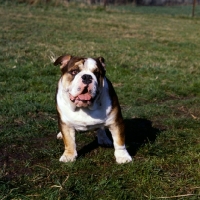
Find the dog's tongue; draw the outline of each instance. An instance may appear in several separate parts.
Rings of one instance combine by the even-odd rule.
[[[78,95],[78,98],[83,101],[86,100],[88,101],[91,100],[91,95],[88,93],[84,93],[86,94],[82,94]]]

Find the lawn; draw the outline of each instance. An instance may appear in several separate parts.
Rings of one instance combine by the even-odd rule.
[[[195,200],[200,197],[200,52],[200,6],[196,7],[196,16],[191,18],[191,6],[179,7],[162,7],[108,6],[105,10],[100,7],[81,5],[56,6],[13,4],[0,1],[0,8],[0,115],[0,199],[48,199],[79,200],[90,199],[115,200],[171,199],[184,199]],[[121,165],[116,164],[113,149],[98,146],[94,132],[78,133],[76,135],[78,154],[78,159],[72,163],[60,163],[59,158],[63,151],[63,142],[56,139],[56,135],[58,131],[56,109],[54,100],[57,81],[60,76],[60,69],[52,64],[49,58],[53,53],[56,57],[66,53],[79,56],[94,57],[102,56],[106,59],[107,76],[112,82],[118,95],[126,126],[126,140],[127,148],[133,158],[133,162]]]

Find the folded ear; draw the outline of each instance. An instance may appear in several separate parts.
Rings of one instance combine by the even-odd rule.
[[[58,57],[54,63],[55,66],[60,65],[60,69],[61,69],[65,66],[67,65],[67,64],[70,60],[72,56],[70,55],[64,55],[59,57]]]
[[[98,57],[97,59],[99,60],[101,64],[104,68],[105,70],[105,59],[102,57]]]
[[[97,63],[100,63],[98,65],[100,66],[101,70],[101,75],[104,76],[105,76],[106,73],[105,60],[103,57],[99,57],[97,58],[96,59]]]

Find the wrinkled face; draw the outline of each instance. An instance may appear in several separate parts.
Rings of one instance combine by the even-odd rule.
[[[62,84],[69,95],[69,99],[74,103],[76,107],[86,107],[91,106],[99,92],[100,88],[101,88],[103,83],[103,79],[105,75],[105,67],[104,60],[102,57],[94,59],[95,58],[84,58],[74,57],[67,55],[66,56],[62,56],[57,59],[54,64],[55,65],[61,64],[62,78]]]

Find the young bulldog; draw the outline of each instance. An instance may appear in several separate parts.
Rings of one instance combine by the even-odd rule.
[[[53,65],[59,65],[62,73],[61,78],[59,79],[56,97],[57,108],[60,133],[58,133],[57,138],[63,138],[65,149],[63,154],[60,158],[61,162],[75,161],[77,154],[75,140],[75,131],[97,130],[98,143],[102,145],[112,145],[112,141],[108,138],[104,129],[106,127],[110,130],[113,140],[115,151],[116,163],[124,163],[132,161],[131,157],[128,153],[125,147],[125,143],[124,124],[117,96],[111,83],[105,76],[106,71],[105,68],[104,58],[101,57],[97,58],[90,58],[76,57],[69,55],[65,55],[56,59]]]

